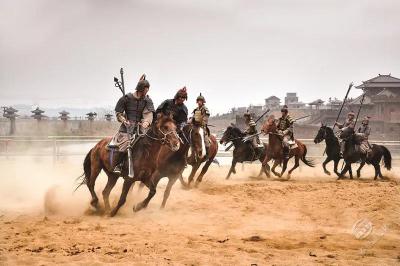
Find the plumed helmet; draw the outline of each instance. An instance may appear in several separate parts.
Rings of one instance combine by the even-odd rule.
[[[205,97],[200,93],[200,95],[196,98],[196,102],[199,101],[203,101],[203,103],[206,103]]]
[[[281,110],[281,112],[288,113],[288,106],[286,105],[284,105]]]
[[[187,93],[187,91],[186,86],[184,87],[183,88],[178,90],[174,97],[174,99],[180,98],[184,98],[186,101],[188,96]]]
[[[149,83],[146,79],[146,75],[144,74],[143,74],[140,79],[138,83],[137,82],[136,91],[144,91],[146,87],[147,88],[150,88],[150,84]]]

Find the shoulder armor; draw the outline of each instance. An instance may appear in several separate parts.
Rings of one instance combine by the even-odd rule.
[[[145,98],[146,102],[146,108],[151,112],[155,112],[155,110],[153,102],[151,98],[147,95]]]

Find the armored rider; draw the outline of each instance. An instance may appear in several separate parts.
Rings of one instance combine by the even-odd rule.
[[[283,155],[285,159],[289,159],[290,145],[294,144],[293,140],[294,138],[293,125],[294,121],[290,115],[288,113],[288,106],[284,105],[281,110],[281,116],[278,120],[277,123],[278,135],[279,133],[282,137]]]
[[[162,113],[166,115],[172,115],[177,127],[179,133],[187,122],[188,118],[188,110],[184,102],[186,101],[188,96],[186,87],[181,88],[183,89],[178,90],[173,99],[168,99],[162,102],[159,106],[156,111],[156,114]]]
[[[196,98],[197,108],[194,109],[193,114],[192,123],[197,126],[200,126],[203,130],[204,138],[204,142],[206,150],[206,156],[208,159],[209,152],[209,148],[211,143],[209,135],[208,122],[209,116],[210,118],[210,113],[208,109],[205,105],[206,101],[204,96],[200,93],[200,95]]]
[[[366,116],[362,121],[362,123],[360,127],[358,129],[356,134],[361,137],[361,141],[360,146],[362,152],[365,153],[367,158],[369,158],[371,155],[372,149],[370,144],[369,143],[368,139],[371,132],[371,129],[369,125],[369,121],[370,117],[368,116]]]
[[[136,142],[137,137],[148,129],[153,120],[154,108],[153,101],[147,94],[151,85],[149,83],[143,74],[136,87],[135,92],[126,94],[119,99],[115,107],[116,117],[121,124],[119,131],[120,136],[129,136],[123,141],[125,144],[125,148],[128,152],[128,164],[129,170],[128,176],[133,178],[132,163],[132,150],[133,146]],[[121,173],[123,162],[122,162],[115,167],[114,172]],[[118,140],[114,142],[119,142]]]
[[[341,123],[335,122],[335,125],[342,131],[346,129],[347,128],[355,128],[355,113],[352,111],[351,111],[347,114],[347,118],[346,120],[343,124]],[[345,142],[340,138],[339,137],[340,147],[340,152],[343,157],[343,154],[345,146]]]
[[[244,115],[246,130],[243,132],[248,136],[249,136],[257,134],[257,129],[256,127],[257,125],[252,118],[252,117],[248,110],[247,111]],[[256,149],[260,142],[259,136],[258,135],[252,138],[251,139],[251,148],[252,146],[254,156],[256,156]]]

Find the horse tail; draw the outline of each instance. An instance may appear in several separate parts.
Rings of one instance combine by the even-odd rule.
[[[91,174],[91,155],[92,149],[91,149],[86,156],[83,163],[84,173],[77,178],[76,181],[80,180],[78,181],[80,182],[78,185],[75,189],[75,191],[81,186],[85,184],[87,184],[89,178]]]
[[[392,166],[392,157],[390,152],[386,147],[382,145],[381,147],[383,151],[383,158],[384,166],[387,170],[391,170]]]
[[[306,158],[307,152],[307,148],[304,144],[303,147],[304,145],[304,151],[303,155],[301,159],[303,162],[304,163],[308,166],[311,167],[315,167],[315,164],[313,160],[312,159],[308,159]]]

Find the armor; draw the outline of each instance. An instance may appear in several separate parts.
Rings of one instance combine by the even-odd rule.
[[[371,132],[371,129],[369,125],[369,117],[367,117],[362,121],[362,125],[358,128],[356,135],[360,137],[361,141],[360,142],[360,147],[361,151],[367,155],[368,158],[368,156],[372,150],[371,146],[369,143],[368,139]]]
[[[257,129],[256,127],[257,125],[252,118],[249,112],[244,113],[245,121],[247,127],[244,133],[248,136],[252,135],[257,134]],[[256,154],[256,149],[260,142],[259,136],[258,135],[252,138],[251,139],[251,146],[253,150],[253,156],[255,159],[257,152]]]
[[[286,105],[282,108],[281,113],[282,111],[282,116],[278,119],[277,124],[278,134],[279,132],[282,136],[283,156],[284,154],[285,159],[288,159],[289,157],[290,146],[294,144],[295,144],[293,140],[294,139],[293,132],[293,125],[294,121],[290,115],[288,115],[288,109]]]
[[[151,97],[147,96],[141,99],[137,98],[134,94],[130,93],[119,99],[115,108],[116,114],[117,112],[117,117],[118,121],[122,122],[119,132],[134,134],[134,130],[127,128],[124,122],[124,118],[132,124],[131,128],[132,127],[136,127],[137,123],[141,122],[144,113],[154,113],[154,106]]]
[[[138,123],[150,125],[152,122],[154,110],[154,106],[151,99],[148,95],[140,99],[137,95],[137,92],[133,93],[129,93],[120,98],[117,103],[115,108],[117,120],[122,123],[118,132],[109,145],[109,147],[113,147],[118,146],[121,152],[127,152],[128,160],[128,176],[132,178],[134,176],[132,160],[132,149],[137,140],[137,134],[145,130],[141,127],[138,127]],[[115,173],[121,173],[123,162],[122,162],[116,166],[114,170]],[[119,144],[116,140],[121,136],[121,141]],[[138,84],[144,84],[144,80],[140,80]],[[139,92],[140,89],[136,88]]]
[[[211,141],[209,135],[209,130],[207,126],[210,113],[208,109],[205,105],[200,106],[202,107],[196,107],[198,108],[194,109],[193,114],[192,123],[197,126],[199,126],[203,128],[204,137],[204,141],[206,149],[206,156],[208,156],[208,151],[211,144]],[[201,96],[202,98],[201,94],[198,98]]]
[[[161,103],[159,107],[157,109],[155,114],[162,113],[166,115],[172,114],[173,118],[176,123],[178,128],[181,129],[187,121],[188,119],[188,110],[185,104],[179,105],[175,104],[175,103],[174,99],[168,99]]]

